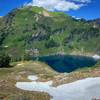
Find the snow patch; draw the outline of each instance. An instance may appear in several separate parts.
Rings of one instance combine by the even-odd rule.
[[[50,99],[53,100],[90,100],[94,97],[96,97],[98,100],[100,97],[100,77],[95,77],[97,78],[88,78],[81,80],[79,80],[75,82],[67,84],[60,85],[56,87],[53,87],[52,84],[53,82],[52,81],[44,82],[38,82],[34,81],[30,82],[18,82],[16,83],[16,87],[23,90],[33,91],[46,92],[52,96],[53,98]],[[36,76],[31,76],[31,78],[33,78]]]
[[[98,55],[93,55],[95,56],[91,56],[96,60],[99,60],[100,58],[100,56]]]
[[[27,77],[29,78],[28,79],[32,81],[34,81],[38,79],[38,77],[36,76],[31,75]]]

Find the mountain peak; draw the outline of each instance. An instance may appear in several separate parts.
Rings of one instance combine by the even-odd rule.
[[[62,16],[66,16],[68,15],[63,12],[52,12],[48,11],[42,7],[32,6],[25,6],[19,9],[24,10],[29,10],[35,13],[48,17],[55,17]]]

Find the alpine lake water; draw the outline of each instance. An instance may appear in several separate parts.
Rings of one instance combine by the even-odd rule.
[[[49,55],[51,56],[46,56],[38,57],[38,60],[44,62],[50,66],[51,68],[57,72],[64,73],[65,72],[69,73],[76,70],[81,68],[90,67],[94,66],[97,62],[94,58],[90,57],[82,56],[68,55]]]

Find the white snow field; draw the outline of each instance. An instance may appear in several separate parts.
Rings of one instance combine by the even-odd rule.
[[[91,56],[96,60],[99,60],[100,58],[100,56],[98,55],[93,55],[95,56]]]
[[[92,100],[92,98],[97,97],[95,98],[100,99],[100,77],[92,78],[88,78],[80,80],[79,80],[75,82],[70,83],[57,86],[58,87],[53,87],[52,84],[53,82],[52,81],[44,82],[38,82],[34,81],[37,79],[37,76],[29,76],[27,77],[33,81],[31,82],[18,82],[16,83],[16,87],[23,90],[34,91],[46,92],[47,93],[52,96],[51,100]]]

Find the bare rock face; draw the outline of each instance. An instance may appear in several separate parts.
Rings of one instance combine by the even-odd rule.
[[[43,11],[43,15],[47,17],[50,17],[49,13],[47,11]]]

